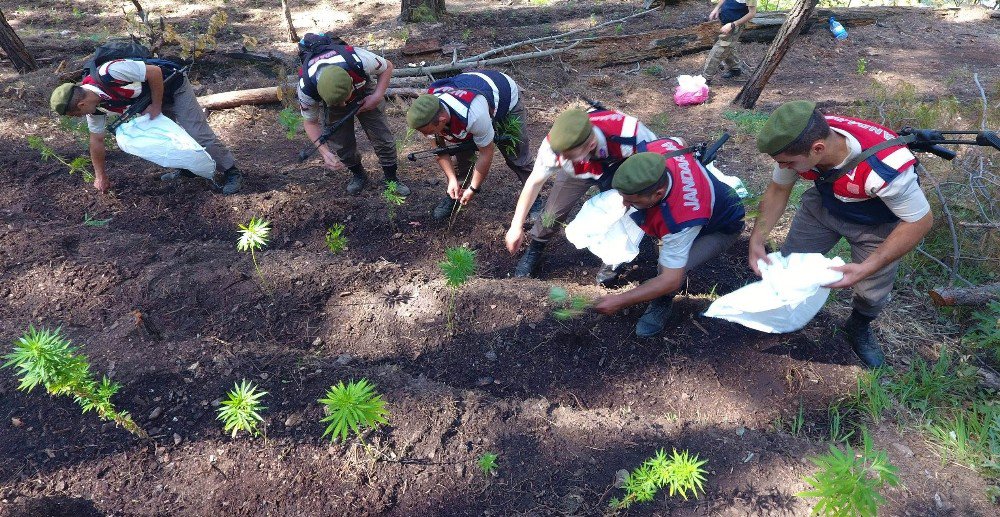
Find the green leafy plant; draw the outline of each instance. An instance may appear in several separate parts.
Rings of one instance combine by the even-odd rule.
[[[927,426],[932,442],[938,446],[943,458],[950,459],[992,476],[1000,476],[1000,408],[994,400],[974,400],[968,409],[956,408],[948,414],[944,414],[938,418],[930,420]]]
[[[323,398],[317,401],[325,406],[327,416],[320,421],[328,424],[322,436],[330,436],[331,443],[339,437],[341,441],[346,441],[349,433],[353,431],[360,440],[362,431],[369,428],[375,429],[379,425],[388,423],[389,412],[385,408],[385,402],[380,394],[375,391],[375,386],[363,378],[357,382],[351,381],[345,385],[342,380],[339,384],[330,387]]]
[[[565,289],[557,286],[550,287],[549,297],[553,304],[560,306],[553,310],[553,316],[558,320],[566,320],[578,317],[593,305],[592,301],[584,295],[577,295],[569,296]]]
[[[267,285],[255,256],[256,251],[263,249],[269,243],[270,227],[270,223],[266,220],[261,218],[253,217],[246,225],[240,224],[239,229],[240,236],[237,243],[237,249],[242,252],[250,252],[254,266],[263,284]]]
[[[976,350],[985,352],[989,360],[993,361],[996,365],[1000,365],[1000,301],[991,301],[988,306],[977,310],[972,313],[972,326],[962,339],[963,343]]]
[[[266,407],[261,405],[261,398],[269,392],[261,390],[251,382],[245,379],[235,384],[233,389],[227,393],[227,399],[223,400],[218,410],[218,419],[224,423],[224,432],[231,432],[231,437],[235,438],[239,431],[243,431],[253,436],[259,436],[264,432],[257,427],[264,421],[260,414]]]
[[[450,332],[454,330],[454,322],[455,300],[458,291],[468,280],[470,276],[474,273],[476,252],[464,246],[457,246],[446,249],[445,260],[438,264],[446,279],[446,284],[450,289],[449,303],[447,317],[447,327]]]
[[[79,349],[61,335],[61,329],[37,329],[32,326],[15,342],[13,351],[5,356],[6,363],[2,366],[14,368],[20,377],[19,389],[28,393],[38,386],[43,386],[51,396],[71,396],[80,406],[83,413],[94,410],[100,419],[113,422],[130,432],[143,438],[148,438],[147,433],[136,424],[128,412],[118,410],[110,400],[119,390],[121,385],[112,381],[105,375],[99,382],[92,374],[87,357],[78,353]]]
[[[850,424],[846,417],[851,411],[843,411],[839,404],[833,404],[828,408],[829,426],[829,438],[832,443],[846,443],[854,433],[854,429],[848,429]]]
[[[90,217],[89,213],[85,213],[83,224],[89,227],[106,227],[113,218],[110,217],[106,219],[95,219]]]
[[[437,20],[437,19],[433,11],[425,4],[420,4],[411,10],[410,15],[410,22],[432,22]]]
[[[390,181],[386,183],[385,188],[382,193],[383,200],[386,201],[388,217],[391,224],[395,224],[396,214],[396,209],[405,203],[406,198],[398,193],[398,183],[395,181]]]
[[[652,501],[658,490],[667,487],[669,496],[679,495],[687,501],[689,493],[697,499],[699,491],[705,493],[704,486],[706,470],[702,468],[708,460],[699,460],[697,455],[691,455],[688,451],[678,452],[675,448],[669,457],[661,448],[655,455],[631,472],[625,480],[622,487],[626,493],[622,499],[614,498],[610,501],[610,506],[615,509],[625,509],[633,504]]]
[[[477,464],[485,476],[493,475],[497,468],[497,462],[498,456],[497,454],[486,452],[478,459]]]
[[[348,242],[347,238],[344,234],[346,229],[344,224],[338,223],[334,223],[327,231],[325,235],[325,243],[328,249],[333,253],[338,253],[346,249]]]
[[[892,406],[892,401],[888,392],[882,380],[886,372],[884,369],[876,369],[869,372],[864,372],[857,378],[857,389],[855,395],[855,404],[868,415],[873,422],[877,423],[881,422],[883,413]]]
[[[856,451],[846,444],[846,452],[835,446],[830,444],[830,453],[809,459],[820,469],[814,476],[803,479],[814,489],[797,493],[798,497],[819,498],[811,513],[831,516],[854,515],[876,515],[878,507],[886,502],[880,491],[885,485],[898,486],[897,468],[889,463],[885,451],[875,451],[869,433],[862,428],[863,449]]]
[[[722,114],[726,119],[734,122],[740,131],[752,136],[757,136],[760,132],[769,117],[769,114],[752,111],[726,111]]]
[[[798,436],[802,433],[804,426],[805,421],[804,418],[804,408],[802,403],[800,399],[799,409],[797,413],[792,419],[789,430],[793,436]]]
[[[857,59],[857,65],[856,70],[858,75],[863,75],[867,72],[868,60],[862,56]]]
[[[643,69],[643,73],[655,77],[660,77],[663,73],[663,67],[658,65],[653,65]]]
[[[523,130],[523,122],[521,118],[516,116],[509,116],[495,122],[495,133],[497,142],[504,154],[515,154],[518,146],[522,140]]]
[[[279,112],[278,119],[279,123],[286,129],[286,138],[290,140],[295,138],[297,134],[303,125],[303,119],[299,111],[293,107],[286,107]]]
[[[95,179],[93,174],[89,169],[91,162],[89,158],[84,156],[80,156],[69,160],[56,153],[54,149],[47,145],[41,137],[37,136],[28,136],[27,139],[29,147],[39,152],[43,160],[47,161],[53,158],[68,168],[70,175],[81,173],[85,182],[91,182]]]

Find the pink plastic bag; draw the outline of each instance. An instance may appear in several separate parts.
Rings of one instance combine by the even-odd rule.
[[[680,106],[693,105],[704,103],[708,99],[710,91],[703,76],[680,75],[677,79],[679,84],[675,91],[674,99],[676,104]]]

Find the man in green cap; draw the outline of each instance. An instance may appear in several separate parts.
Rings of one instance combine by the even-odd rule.
[[[434,219],[443,219],[451,214],[457,202],[465,205],[482,189],[492,163],[496,147],[494,140],[499,132],[512,138],[499,145],[500,151],[509,167],[523,184],[531,172],[530,145],[526,129],[526,119],[517,84],[506,74],[489,70],[477,70],[433,82],[427,93],[418,97],[407,113],[408,126],[435,140],[437,146],[474,141],[477,150],[456,154],[457,171],[449,155],[438,155],[437,161],[448,181],[447,195],[432,211]],[[467,176],[460,179],[460,175],[469,172]]]
[[[79,84],[66,83],[56,88],[50,97],[51,109],[59,115],[74,116],[85,116],[90,134],[89,150],[94,169],[94,186],[101,192],[107,191],[111,184],[105,169],[106,113],[122,113],[147,94],[152,102],[144,112],[152,119],[163,114],[173,120],[201,145],[216,162],[216,172],[209,179],[214,189],[226,195],[235,193],[241,188],[242,175],[235,165],[235,160],[231,152],[218,138],[207,122],[204,111],[199,105],[190,83],[184,74],[174,75],[172,80],[164,82],[180,65],[171,61],[153,58],[143,59],[127,58],[91,63],[92,68]],[[185,177],[195,177],[194,173],[187,171],[176,171],[163,174],[160,179],[167,181]]]
[[[604,314],[613,314],[626,307],[645,302],[651,302],[636,324],[636,334],[640,337],[651,337],[661,332],[671,312],[673,295],[683,286],[686,274],[700,265],[716,258],[736,242],[743,228],[745,212],[743,203],[735,191],[704,168],[680,139],[667,138],[644,144],[645,150],[626,159],[615,173],[612,185],[622,196],[625,208],[637,210],[630,215],[647,235],[660,239],[659,274],[654,278],[624,293],[604,296],[597,301],[595,310]]]
[[[341,44],[325,35],[307,34],[300,43],[300,49],[309,42],[308,51],[303,50],[297,93],[305,132],[313,143],[321,137],[324,125],[330,125],[346,116],[350,105],[360,103],[356,116],[373,147],[383,170],[385,183],[395,182],[397,193],[408,196],[411,190],[397,178],[398,164],[394,137],[383,109],[384,99],[393,70],[393,64],[388,60],[364,49]],[[358,196],[369,180],[358,154],[353,118],[335,132],[327,142],[317,147],[326,168],[332,171],[350,170],[352,175],[346,189],[349,194]],[[336,154],[329,149],[332,145]]]
[[[933,217],[927,200],[919,186],[914,168],[917,159],[892,130],[869,121],[821,113],[811,101],[792,101],[782,105],[771,115],[758,137],[758,149],[776,161],[772,179],[760,203],[760,213],[754,225],[749,244],[749,265],[759,276],[758,261],[767,261],[764,243],[786,208],[794,184],[799,177],[814,182],[814,186],[804,193],[781,251],[785,255],[792,253],[828,253],[842,237],[851,245],[852,262],[833,269],[844,273],[843,279],[826,287],[854,289],[853,312],[843,327],[854,351],[866,366],[876,368],[884,364],[884,354],[869,325],[889,301],[899,259],[914,248],[932,227]]]
[[[505,238],[505,243],[510,253],[515,253],[520,249],[524,235],[524,227],[531,206],[535,203],[544,184],[555,175],[554,183],[547,199],[541,220],[536,220],[530,230],[532,240],[513,272],[515,277],[528,277],[535,274],[547,242],[558,230],[556,223],[564,224],[571,210],[591,187],[595,186],[602,192],[610,189],[614,172],[626,158],[634,154],[639,145],[656,139],[655,134],[635,118],[612,110],[600,109],[569,109],[557,117],[548,135],[539,147],[532,172],[522,189],[513,218]],[[606,264],[598,271],[596,281],[605,285],[616,277],[613,267]]]

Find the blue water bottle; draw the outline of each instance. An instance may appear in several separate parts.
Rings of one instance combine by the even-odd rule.
[[[843,25],[839,22],[832,16],[831,16],[829,20],[829,29],[833,35],[837,40],[845,40],[848,36],[847,32]]]

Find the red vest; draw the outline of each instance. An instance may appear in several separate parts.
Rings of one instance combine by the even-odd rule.
[[[428,89],[428,93],[436,95],[446,107],[450,115],[450,120],[447,126],[447,134],[443,136],[444,140],[451,143],[460,143],[472,139],[473,135],[467,131],[469,111],[472,103],[477,94],[473,92],[449,87],[433,87]]]
[[[689,227],[707,225],[712,215],[715,195],[713,183],[708,173],[700,164],[692,152],[666,159],[669,180],[667,194],[663,201],[657,205],[645,210],[644,219],[639,226],[648,234],[660,239],[665,235],[678,232]],[[647,143],[645,151],[665,154],[683,148],[679,143],[669,138]]]
[[[599,159],[582,162],[572,162],[574,175],[583,179],[598,179],[610,168],[615,169],[625,159],[635,153],[635,147],[634,143],[639,125],[638,119],[615,111],[594,111],[587,113],[590,121],[605,137],[607,145],[606,149],[597,148]],[[557,163],[562,163],[561,155]]]
[[[123,61],[123,59],[109,61],[99,66],[98,73],[100,80],[96,79],[89,74],[82,79],[82,84],[90,86],[96,90],[101,99],[100,107],[115,113],[123,113],[132,102],[142,94],[144,89],[149,87],[144,83],[132,83],[113,78],[107,69],[111,64]]]
[[[300,80],[299,85],[304,93],[315,100],[322,101],[317,88],[317,81],[320,70],[327,66],[337,66],[343,68],[351,78],[353,91],[346,101],[348,104],[356,99],[358,92],[362,91],[368,82],[361,60],[354,51],[353,46],[335,46],[310,58],[308,62],[301,67],[299,73]]]

